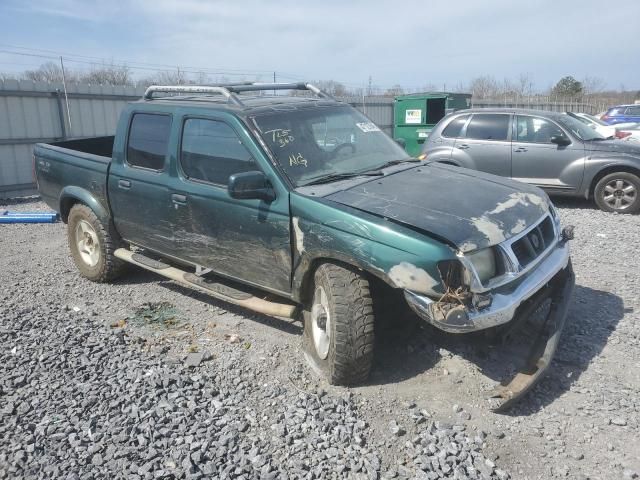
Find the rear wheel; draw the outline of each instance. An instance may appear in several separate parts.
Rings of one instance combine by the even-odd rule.
[[[68,241],[72,257],[81,275],[94,282],[107,282],[117,277],[123,271],[124,263],[112,254],[120,243],[119,237],[111,225],[104,225],[96,215],[87,205],[77,204],[71,208],[68,218]]]
[[[633,174],[626,172],[617,172],[604,176],[597,184],[594,191],[594,199],[599,208],[607,212],[630,213],[634,213],[640,210],[640,178]]]
[[[326,377],[331,384],[350,385],[362,383],[367,379],[373,361],[374,339],[374,324],[373,305],[369,289],[369,282],[362,274],[344,267],[328,263],[322,265],[316,270],[314,278],[314,289],[311,305],[304,311],[304,336],[305,352],[313,367]]]

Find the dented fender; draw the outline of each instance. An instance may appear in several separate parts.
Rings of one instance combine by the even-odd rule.
[[[291,204],[292,218],[291,222],[293,261],[292,291],[294,300],[301,301],[304,297],[305,284],[319,263],[327,261],[340,262],[360,269],[380,279],[394,288],[410,289],[428,295],[441,295],[443,291],[437,265],[440,260],[455,259],[455,250],[451,246],[402,226],[344,206],[335,206],[328,202],[292,195]]]

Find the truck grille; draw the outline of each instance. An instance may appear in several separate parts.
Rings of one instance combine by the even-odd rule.
[[[531,263],[549,247],[553,243],[555,236],[552,220],[548,215],[542,222],[528,232],[521,238],[515,241],[511,244],[511,248],[521,267],[525,267]]]

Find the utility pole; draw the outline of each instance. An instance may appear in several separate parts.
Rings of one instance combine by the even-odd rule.
[[[67,112],[68,123],[69,127],[69,132],[71,135],[71,121],[69,103],[66,85],[66,78],[64,66],[63,62],[63,58],[64,57],[60,56],[61,70],[62,71],[63,87]]]

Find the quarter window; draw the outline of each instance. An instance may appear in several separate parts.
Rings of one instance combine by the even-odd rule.
[[[462,128],[466,123],[470,115],[462,115],[452,120],[445,128],[442,133],[442,136],[451,138],[455,138],[460,136]]]
[[[230,176],[239,173],[256,170],[256,165],[252,156],[233,129],[225,123],[218,121],[194,118],[185,120],[183,131],[180,160],[181,167],[185,175],[190,179],[221,185],[226,185]]]
[[[130,127],[127,149],[127,163],[132,166],[156,170],[163,170],[168,149],[168,143],[170,135],[171,119],[170,115],[148,114],[134,114]]]
[[[518,116],[516,126],[516,136],[518,142],[541,143],[551,143],[550,140],[552,136],[564,136],[564,132],[554,123],[544,118],[528,116]]]
[[[481,140],[507,140],[508,136],[509,122],[509,115],[505,114],[474,114],[466,130],[466,138]]]

